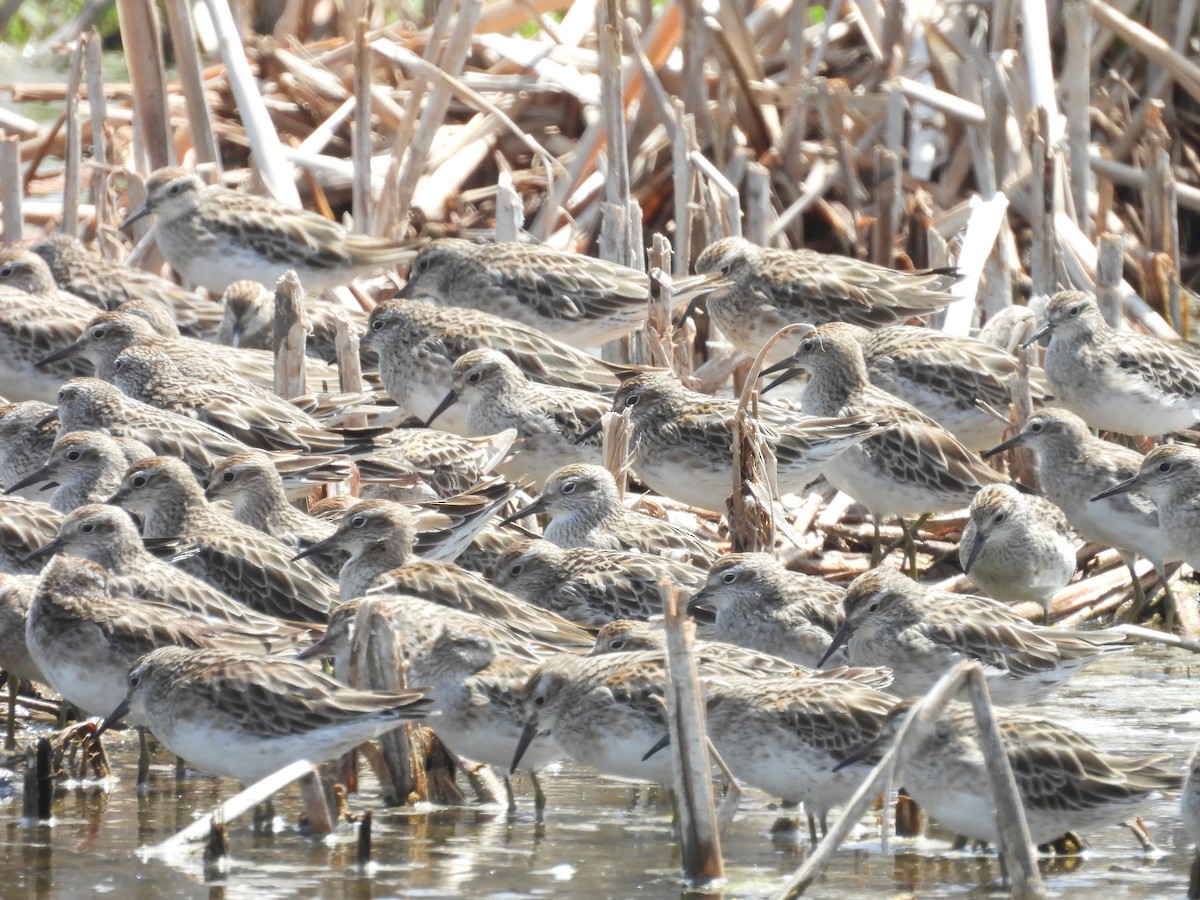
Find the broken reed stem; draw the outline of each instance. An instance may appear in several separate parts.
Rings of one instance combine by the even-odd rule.
[[[0,209],[0,236],[6,245],[17,243],[23,239],[23,195],[21,175],[20,138],[0,131]]]
[[[294,270],[288,270],[276,283],[274,327],[275,375],[275,392],[285,399],[291,399],[307,393],[305,360],[307,333],[301,284]]]
[[[352,191],[352,213],[355,231],[364,234],[373,234],[371,157],[372,145],[371,110],[371,68],[372,52],[367,39],[369,22],[364,18],[356,21],[354,39],[355,54],[354,77],[354,124],[352,132],[352,154],[353,168]]]
[[[996,806],[996,822],[1011,884],[1011,896],[1019,898],[1032,898],[1045,896],[1020,798],[992,710],[980,664],[974,661],[961,663],[941,677],[910,710],[889,749],[844,807],[842,814],[807,859],[773,900],[791,900],[802,895],[815,881],[841,844],[857,824],[891,776],[906,740],[915,729],[930,727],[947,704],[953,700],[965,684],[970,696]]]
[[[168,856],[179,851],[189,843],[206,840],[215,822],[228,823],[249,812],[292,783],[307,776],[317,776],[316,769],[309,761],[298,760],[247,788],[224,802],[213,812],[194,821],[168,839],[145,851],[150,856]]]
[[[65,115],[66,145],[64,157],[64,172],[61,231],[66,234],[76,235],[79,223],[79,198],[81,183],[82,155],[81,126],[79,112],[79,91],[82,80],[85,45],[87,40],[86,36],[76,42],[71,54],[71,63],[68,80]]]
[[[225,71],[257,169],[272,196],[280,202],[297,207],[301,205],[291,167],[250,68],[240,37],[227,0],[204,0],[217,35],[219,52],[225,67]],[[143,46],[137,43],[125,42],[126,47]],[[140,54],[129,54],[134,58]]]
[[[664,580],[659,586],[664,608],[668,676],[667,707],[684,873],[691,881],[707,881],[723,877],[724,871],[710,769],[705,723],[704,697],[692,652],[695,625],[687,616],[680,604],[678,586]]]
[[[347,679],[351,686],[379,691],[396,692],[406,688],[405,671],[398,640],[386,604],[381,600],[362,598],[357,611]],[[414,723],[407,723],[380,736],[377,747],[363,745],[363,755],[375,765],[385,805],[397,806],[428,798],[429,793],[421,744]]]
[[[203,72],[192,15],[192,5],[186,0],[165,0],[164,4],[175,57],[179,70],[180,80],[191,133],[191,143],[197,164],[214,166],[218,177],[221,170],[220,152],[213,130],[211,116],[205,90]]]
[[[602,442],[604,467],[614,476],[619,496],[624,497],[627,486],[627,477],[631,466],[629,458],[631,436],[633,432],[632,426],[631,411],[627,409],[622,413],[606,412],[602,418]]]
[[[167,80],[162,52],[161,34],[154,4],[148,0],[116,0],[122,44],[125,48],[137,48],[137,52],[126,52],[124,58],[129,70],[133,101],[134,169],[146,173],[174,163],[174,142],[167,109],[166,90]],[[225,0],[209,0],[210,7],[225,4]]]

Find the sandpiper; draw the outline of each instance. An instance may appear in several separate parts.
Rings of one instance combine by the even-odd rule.
[[[542,539],[518,543],[502,556],[496,566],[495,584],[531,603],[554,611],[568,620],[585,625],[599,627],[618,619],[647,619],[662,613],[661,584],[678,586],[685,593],[697,589],[705,579],[701,570],[652,555],[588,547],[562,548]]]
[[[714,669],[725,675],[757,678],[782,676],[819,679],[840,679],[879,689],[887,688],[892,682],[891,670],[885,667],[838,667],[816,670],[743,646],[717,640],[698,639],[693,642],[694,658],[701,667]],[[602,626],[588,655],[630,651],[654,651],[661,655],[666,653],[666,638],[663,621],[618,620]]]
[[[144,538],[155,539],[180,557],[177,565],[259,611],[296,621],[324,622],[337,593],[336,586],[312,565],[292,559],[293,551],[281,542],[222,513],[206,501],[203,489],[186,465],[179,460],[160,456],[141,461],[128,468],[118,492],[108,501],[140,516]]]
[[[1033,844],[1044,844],[1072,831],[1086,831],[1134,819],[1162,797],[1162,792],[1181,787],[1182,776],[1159,765],[1167,754],[1134,759],[1109,753],[1072,729],[1036,714],[1020,710],[996,709],[997,722]],[[954,833],[995,844],[999,842],[996,809],[972,708],[964,702],[950,703],[931,725],[912,728],[899,756],[897,771],[907,791],[940,825]],[[915,701],[901,702],[888,713],[881,737],[850,756],[863,759],[890,743]]]
[[[254,631],[295,633],[300,626],[292,625],[252,608],[178,567],[155,557],[146,550],[134,523],[125,510],[106,504],[89,504],[79,507],[64,517],[56,537],[33,553],[34,559],[60,553],[92,561],[106,570],[111,592],[183,610],[215,622],[239,626]]]
[[[457,359],[470,350],[486,347],[506,353],[533,382],[601,393],[614,390],[618,378],[599,360],[525,326],[478,310],[439,307],[422,301],[382,301],[370,314],[364,342],[379,354],[379,374],[389,394],[406,412],[426,421],[452,387],[452,368]],[[455,433],[466,433],[466,407],[452,407],[443,414],[441,426]]]
[[[318,214],[282,204],[275,200],[217,186],[207,186],[198,176],[182,168],[170,167],[157,170],[147,178],[145,202],[126,217],[122,229],[147,215],[154,214],[157,246],[172,267],[187,281],[220,295],[234,280],[250,279],[272,287],[287,270],[294,270],[306,291],[315,292],[339,285],[410,258],[412,253],[405,243],[349,233],[341,225]]]
[[[1096,495],[1137,475],[1144,456],[1135,450],[1095,437],[1081,418],[1066,409],[1048,408],[1037,411],[1027,419],[1017,434],[984,454],[985,458],[1016,446],[1028,446],[1036,454],[1040,484],[1047,497],[1061,509],[1074,529],[1085,539],[1117,548],[1130,570],[1138,607],[1146,601],[1134,568],[1137,555],[1152,561],[1169,595],[1164,564],[1179,558],[1168,532],[1160,527],[1160,515],[1153,501],[1137,491],[1115,494],[1093,501]]]
[[[1176,555],[1194,568],[1200,565],[1200,488],[1200,450],[1181,444],[1157,446],[1145,456],[1136,475],[1098,493],[1093,499],[1098,502],[1115,495],[1137,491],[1149,497],[1158,508],[1160,527],[1166,534]],[[1169,598],[1165,614],[1166,624],[1171,628],[1174,623],[1174,598]]]
[[[887,712],[895,705],[895,697],[865,685],[843,680],[780,676],[760,677],[733,676],[708,680],[706,720],[708,735],[737,778],[773,796],[794,802],[803,802],[809,815],[820,822],[824,833],[828,810],[850,798],[870,769],[869,764],[847,762],[851,754],[866,743],[878,739]]]
[[[869,327],[889,325],[941,309],[954,299],[949,289],[958,278],[956,270],[899,271],[846,257],[803,250],[785,250],[758,246],[742,238],[726,237],[708,246],[695,261],[695,271],[721,277],[732,284],[714,291],[707,299],[707,310],[720,331],[742,351],[753,356],[758,353],[769,338],[785,325],[801,322],[819,325],[835,321],[846,321]]]
[[[427,716],[430,702],[418,689],[392,693],[355,690],[303,664],[289,660],[227,651],[165,647],[143,656],[128,670],[123,699],[110,712],[101,730],[122,720],[149,729],[167,748],[198,768],[252,784],[300,759],[320,764],[409,721]]]
[[[733,455],[735,402],[698,393],[685,387],[671,373],[653,372],[626,378],[614,396],[613,411],[619,414],[631,409],[633,428],[630,457],[638,476],[654,491],[693,507],[725,513],[725,501],[733,489]],[[815,418],[800,416],[761,404],[759,429],[777,461],[777,479],[781,493],[800,493],[819,476],[830,461],[854,445],[893,426],[874,416]]]
[[[25,637],[28,613],[39,578],[36,574],[16,575],[0,573],[0,668],[11,677],[26,682],[45,683],[45,679],[29,652]]]
[[[274,338],[275,294],[258,282],[249,280],[234,281],[222,294],[222,315],[217,334],[217,341],[230,347],[274,351]],[[303,305],[307,327],[306,354],[329,363],[337,360],[336,331],[338,314],[344,314],[351,326],[361,331],[366,323],[366,315],[358,311],[318,301],[308,301]],[[364,368],[377,369],[378,365],[374,353],[359,354]]]
[[[407,656],[410,682],[421,685],[438,716],[429,724],[452,752],[468,759],[507,770],[512,762],[523,729],[522,691],[537,666],[536,662],[503,654],[493,641],[446,625]],[[547,735],[532,742],[523,755],[522,768],[530,771],[538,799],[536,808],[541,809],[546,801],[532,771],[561,758],[563,753]]]
[[[843,600],[845,620],[835,636],[829,653],[845,644],[850,665],[885,665],[893,669],[894,681],[889,691],[903,697],[922,694],[947,670],[963,660],[978,660],[983,665],[992,699],[1001,705],[1016,705],[1040,701],[1080,669],[1106,653],[1126,651],[1130,645],[1097,631],[1077,632],[1035,626],[1003,604],[990,599],[946,592],[927,587],[888,567],[877,567],[858,577],[849,587]]]
[[[104,709],[111,711],[125,694],[125,673],[137,658],[160,646],[241,648],[250,652],[269,652],[295,643],[294,637],[268,632],[254,632],[214,622],[177,608],[137,600],[113,585],[102,567],[77,557],[58,555],[48,563],[39,580],[27,615],[26,642],[31,656],[49,685],[88,715],[105,715]]]
[[[274,393],[274,354],[264,351],[230,348],[216,353],[212,344],[191,338],[162,335],[144,316],[115,311],[95,314],[75,341],[40,359],[37,363],[39,369],[79,354],[92,362],[96,377],[112,382],[114,375],[113,367],[118,356],[131,346],[151,346],[167,354],[187,377],[264,397],[278,398]],[[306,358],[305,372],[308,383],[316,387],[339,385],[337,369],[319,360]]]
[[[0,485],[4,486],[6,493],[16,493],[26,499],[37,499],[40,489],[33,486],[14,487],[44,465],[48,459],[57,434],[57,422],[50,419],[55,409],[49,404],[32,400],[0,405]]]
[[[1188,345],[1130,331],[1118,332],[1106,323],[1094,298],[1079,291],[1062,291],[1050,299],[1045,308],[1043,322],[1026,343],[1032,343],[1047,333],[1051,336],[1044,360],[1045,373],[1058,403],[1082,417],[1091,427],[1124,434],[1157,436],[1192,428],[1200,418],[1200,353]]]
[[[578,348],[592,348],[623,336],[641,325],[646,317],[650,292],[649,278],[641,271],[600,259],[538,245],[512,242],[480,244],[448,237],[430,242],[417,253],[407,283],[398,296],[435,302],[442,305],[478,309],[522,323]]]
[[[942,427],[909,404],[870,384],[860,344],[836,324],[802,334],[794,354],[770,370],[786,370],[776,383],[806,369],[811,375],[802,397],[802,409],[807,414],[825,416],[871,415],[896,426],[850,448],[827,464],[824,473],[830,483],[865,506],[875,518],[876,534],[874,561],[878,561],[878,526],[882,516],[915,517],[966,507],[981,486],[1006,481]]]
[[[523,730],[510,767],[515,771],[533,740],[544,740],[545,732],[571,759],[618,777],[673,784],[671,753],[651,752],[668,732],[664,695],[667,674],[665,661],[658,653],[614,653],[591,657],[563,653],[544,661],[529,679],[522,696]]]
[[[0,289],[0,384],[4,384],[4,394],[12,401],[35,401],[53,402],[56,391],[64,380],[92,373],[88,360],[59,356],[59,351],[72,345],[80,337],[96,310],[84,301],[46,306],[30,294],[9,287]],[[48,356],[53,360],[42,366]]]
[[[511,494],[512,485],[496,478],[476,495],[476,502],[464,506],[461,515],[453,517],[438,513],[428,518],[432,528],[420,535],[418,520],[410,506],[385,500],[362,501],[352,505],[343,512],[336,528],[332,534],[297,554],[297,559],[337,549],[350,555],[339,574],[341,600],[347,600],[362,596],[371,588],[377,586],[377,579],[391,570],[405,565],[420,556],[430,560],[451,560],[469,544],[474,536]],[[442,508],[454,510],[453,505]]]
[[[511,427],[517,431],[520,442],[512,460],[498,465],[498,470],[512,478],[529,477],[540,485],[556,470],[570,462],[602,462],[601,440],[592,429],[609,409],[609,402],[604,396],[575,389],[539,384],[529,380],[512,360],[498,350],[478,349],[463,354],[453,365],[451,388],[424,424],[428,427],[447,409],[461,400],[466,407],[466,432],[473,436],[489,435]]]
[[[465,491],[493,472],[498,464],[508,458],[517,437],[516,429],[506,429],[495,434],[471,438],[428,428],[396,429],[371,453],[356,459],[362,486],[360,496],[364,499],[382,499],[398,501],[423,500],[448,497]]]
[[[715,637],[719,640],[741,645],[808,667],[815,667],[829,654],[834,635],[844,622],[839,604],[845,591],[822,579],[788,571],[772,556],[759,553],[738,553],[721,558],[710,569],[704,587],[690,598],[687,608],[694,613],[706,607],[715,607]]]
[[[89,252],[80,241],[71,235],[56,233],[34,243],[29,249],[46,261],[58,286],[86,300],[100,309],[113,311],[132,301],[150,301],[169,311],[174,325],[193,337],[211,339],[217,332],[221,310],[212,301],[186,290],[173,282],[147,271],[129,267]]]
[[[103,502],[116,491],[127,468],[133,463],[154,455],[153,451],[140,442],[129,438],[115,437],[99,431],[75,431],[64,434],[55,441],[46,464],[6,490],[6,495],[27,486],[51,482],[56,485],[49,499],[50,506],[64,515],[82,504]]]
[[[1076,554],[1067,517],[1055,504],[1043,497],[1021,493],[1009,485],[994,484],[982,488],[972,500],[968,521],[960,542],[959,559],[964,571],[977,586],[995,599],[1010,603],[1031,600],[1040,603],[1044,611],[1044,621],[1048,622],[1053,596],[1071,580],[1076,566]]]
[[[695,564],[707,567],[717,557],[711,547],[686,529],[661,519],[635,512],[622,504],[613,475],[601,466],[577,463],[559,468],[550,475],[535,501],[507,517],[502,524],[536,513],[546,513],[551,518],[543,533],[545,540],[564,548],[588,547],[611,550],[625,550],[656,554],[671,551],[682,555]]]
[[[128,396],[152,406],[186,416],[217,428],[249,446],[261,449],[297,452],[364,452],[372,447],[374,439],[388,430],[379,428],[331,429],[282,398],[266,395],[250,394],[195,380],[184,375],[164,350],[151,346],[132,345],[119,354],[113,364],[111,382]]]
[[[848,324],[839,326],[862,346],[870,383],[911,404],[946,429],[971,450],[985,450],[999,442],[1008,426],[1007,413],[1012,400],[1012,385],[1020,367],[1014,355],[976,338],[952,335],[934,328],[898,325],[872,330]],[[1033,366],[1029,374],[1032,396],[1035,402],[1045,399],[1044,372]]]

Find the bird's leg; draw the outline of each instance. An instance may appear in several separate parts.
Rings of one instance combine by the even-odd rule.
[[[517,808],[517,804],[511,778],[508,774],[503,774],[503,783],[507,800],[506,812],[510,815],[516,814]]]
[[[536,773],[530,770],[529,775],[534,792],[535,804],[535,811],[539,819],[544,813],[546,805],[546,798],[542,787]]]
[[[871,568],[879,567],[882,559],[881,527],[879,515],[872,515],[873,522],[874,534],[872,547]]]
[[[139,750],[137,784],[140,787],[146,784],[150,765],[150,755],[147,743],[147,733],[145,728],[139,726],[137,730],[139,735]]]
[[[1187,894],[1188,900],[1200,900],[1200,851],[1197,851],[1190,869],[1189,885]]]
[[[1134,819],[1124,823],[1130,830],[1141,846],[1143,852],[1158,852],[1159,849],[1151,837],[1145,825],[1140,816]]]
[[[909,527],[902,517],[899,521],[904,537],[906,558],[908,562],[911,576],[915,581],[918,577],[916,554],[916,536],[922,526],[927,522],[931,515],[930,513],[924,513]]]
[[[807,822],[810,835],[810,840],[814,845],[819,842],[816,819],[812,811],[811,811],[806,808]]]
[[[1133,588],[1133,601],[1129,611],[1127,621],[1137,623],[1145,611],[1147,604],[1147,597],[1136,571],[1136,555],[1122,553],[1123,558],[1130,572]],[[1159,573],[1165,586],[1166,581],[1165,573]]]

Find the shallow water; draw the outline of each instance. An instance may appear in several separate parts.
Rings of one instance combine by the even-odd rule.
[[[67,787],[55,797],[53,828],[22,827],[19,795],[2,802],[0,895],[54,897],[112,894],[119,897],[386,897],[694,897],[681,880],[666,805],[661,795],[647,787],[607,780],[572,764],[549,771],[543,780],[549,802],[544,822],[536,822],[525,785],[517,784],[522,808],[513,818],[491,807],[376,810],[371,871],[364,875],[355,866],[355,829],[345,826],[329,839],[314,839],[287,825],[300,819],[298,790],[286,790],[276,804],[282,830],[267,836],[254,835],[248,818],[230,823],[231,856],[227,870],[206,875],[199,851],[171,860],[144,858],[137,850],[163,840],[238,790],[235,783],[194,774],[178,782],[167,754],[158,752],[149,790],[141,797],[134,788],[137,743],[130,735],[113,735],[107,745],[119,780],[106,786]],[[1165,751],[1182,767],[1200,731],[1192,669],[1200,662],[1192,653],[1142,646],[1134,653],[1103,659],[1055,697],[1049,712],[1106,746],[1135,755]],[[912,894],[923,897],[1004,896],[994,855],[951,852],[944,836],[896,842],[883,855],[872,815],[839,852],[812,897]],[[1086,835],[1091,847],[1082,857],[1044,860],[1041,866],[1051,897],[1178,897],[1185,892],[1190,856],[1177,811],[1177,797],[1168,797],[1145,820],[1163,856],[1144,855],[1129,833],[1118,826]],[[736,819],[723,838],[728,877],[723,889],[704,892],[703,896],[766,897],[804,860],[808,841],[773,841],[769,830],[782,813],[763,795],[747,790]],[[372,801],[369,792],[351,799],[357,811]]]

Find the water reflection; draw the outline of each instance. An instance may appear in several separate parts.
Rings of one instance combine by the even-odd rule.
[[[570,765],[546,774],[548,812],[539,822],[526,791],[514,816],[499,807],[378,810],[374,822],[374,862],[366,874],[356,866],[355,829],[347,827],[328,839],[314,839],[291,826],[302,814],[298,795],[287,791],[275,804],[282,831],[255,835],[247,818],[229,824],[231,852],[223,866],[206,866],[199,850],[170,860],[146,858],[136,852],[161,842],[234,793],[236,784],[191,773],[178,779],[173,760],[160,750],[147,787],[135,790],[137,738],[117,736],[109,747],[119,782],[75,784],[55,792],[53,828],[19,826],[20,796],[0,805],[9,820],[0,872],[3,894],[50,898],[107,891],[121,897],[206,896],[212,898],[314,896],[337,898],[486,896],[507,898],[584,897],[738,898],[770,896],[809,852],[805,822],[778,828],[781,819],[797,819],[797,810],[784,809],[755,792],[746,792],[737,819],[723,838],[728,877],[722,886],[691,889],[680,878],[667,801],[659,789],[604,780]],[[1134,755],[1169,751],[1181,767],[1200,729],[1189,672],[1195,658],[1183,652],[1139,648],[1138,653],[1107,659],[1084,674],[1058,697],[1053,714],[1105,745]],[[936,897],[1003,893],[1000,868],[994,855],[949,851],[946,836],[892,840],[889,854],[881,854],[877,816],[872,814],[839,853],[814,892],[818,896],[910,895]],[[1146,821],[1164,856],[1143,855],[1130,833],[1118,827],[1087,835],[1089,850],[1081,857],[1043,859],[1040,867],[1051,892],[1072,896],[1162,897],[1183,893],[1190,858],[1173,797],[1158,806]],[[351,803],[352,810],[375,801],[368,789]]]

